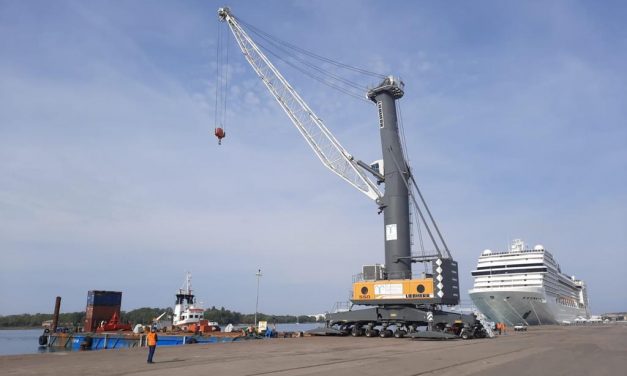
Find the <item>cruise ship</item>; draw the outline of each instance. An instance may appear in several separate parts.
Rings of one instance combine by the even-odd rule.
[[[588,300],[585,283],[562,272],[559,265],[551,253],[540,244],[529,250],[521,239],[515,239],[507,252],[493,252],[487,248],[479,258],[477,268],[473,271],[474,285],[469,294],[476,308],[489,319],[495,322],[502,322],[510,326],[520,323],[531,325],[556,324],[567,324],[579,319],[589,319]]]

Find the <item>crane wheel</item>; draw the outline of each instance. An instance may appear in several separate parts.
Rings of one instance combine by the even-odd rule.
[[[393,333],[391,330],[387,329],[383,330],[381,330],[379,335],[380,335],[381,338],[385,338],[392,337]]]
[[[355,326],[353,326],[350,333],[352,337],[358,337],[362,335],[363,333],[363,332],[362,328]]]
[[[406,331],[398,329],[394,331],[394,337],[397,338],[402,338],[406,335]]]
[[[365,336],[368,337],[374,337],[379,336],[379,330],[375,329],[366,329],[365,332]]]

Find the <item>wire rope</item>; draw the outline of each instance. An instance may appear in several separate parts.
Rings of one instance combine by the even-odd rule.
[[[224,108],[223,115],[222,127],[226,132],[227,103],[228,98],[229,76],[228,78],[229,72],[229,58],[230,36],[231,34],[227,32],[226,41],[226,60],[224,78]]]
[[[398,120],[400,131],[402,147],[403,152],[404,150],[406,160],[409,164],[409,152],[407,146],[406,137],[405,133],[403,117],[401,108],[400,99],[396,101],[397,112],[398,114]]]
[[[404,126],[404,120],[402,112],[400,100],[399,99],[396,103],[398,117],[398,121],[400,132],[402,148],[405,154],[405,158],[408,164],[408,173],[411,174],[412,173],[409,165],[409,157]],[[421,254],[424,256],[425,254],[424,243],[422,233],[421,225],[421,221],[416,217],[416,224]],[[413,194],[413,185],[410,184],[409,194]],[[410,208],[413,209],[413,208],[410,204]]]
[[[217,30],[218,40],[216,46],[216,70],[215,95],[214,118],[214,127],[217,128],[219,120],[219,108],[220,86],[220,77],[221,61],[220,57],[221,51],[221,39],[222,29],[220,24],[218,24],[218,32]]]
[[[367,90],[366,86],[356,83],[338,75],[313,64],[299,57],[299,55],[293,53],[283,47],[279,44],[263,35],[253,30],[250,30],[256,35],[270,43],[276,48],[280,50],[297,61],[319,72],[327,75],[343,83],[356,89],[364,91]]]
[[[362,92],[366,91],[367,87],[357,83],[314,64],[304,59],[301,55],[305,55],[315,59],[329,63],[338,67],[350,70],[362,74],[379,78],[385,78],[386,76],[381,74],[356,67],[322,56],[280,39],[238,18],[238,22],[252,33],[256,35],[286,55],[319,74],[310,71],[288,60],[272,49],[267,45],[255,42],[262,48],[286,64],[307,76],[331,88],[351,97],[370,103],[370,101],[363,96]],[[343,85],[359,90],[358,94]]]
[[[267,37],[275,40],[279,43],[289,48],[311,57],[319,60],[324,61],[342,68],[366,75],[367,75],[379,78],[386,78],[387,76],[382,74],[346,64],[320,55],[297,46],[272,35],[238,18],[239,23],[245,26],[250,29],[262,34],[266,35]]]
[[[315,80],[319,82],[343,93],[344,94],[366,102],[371,102],[363,96],[350,91],[338,85],[328,81],[323,77],[318,76],[289,61],[273,51],[273,50],[262,44],[258,42],[256,42],[257,45],[268,53],[272,55],[286,64],[306,75]]]

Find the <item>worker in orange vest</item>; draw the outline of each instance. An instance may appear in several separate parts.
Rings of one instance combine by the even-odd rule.
[[[151,327],[150,331],[147,335],[147,343],[149,350],[148,356],[147,363],[153,363],[153,358],[155,351],[157,343],[158,338],[155,327]]]

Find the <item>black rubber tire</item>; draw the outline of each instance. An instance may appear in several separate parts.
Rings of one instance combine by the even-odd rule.
[[[374,330],[372,329],[366,328],[365,331],[365,336],[368,337],[373,337],[374,335]]]
[[[48,341],[48,337],[44,335],[43,335],[39,337],[38,342],[40,346],[44,346],[47,345]]]
[[[362,335],[363,334],[363,330],[360,328],[356,326],[353,326],[350,332],[351,336],[356,337],[358,337]]]
[[[466,339],[465,340],[470,338],[470,337],[467,331],[464,331],[461,336],[462,339]]]
[[[397,338],[403,338],[405,334],[406,334],[404,330],[402,330],[396,329],[394,332],[394,337]]]
[[[83,350],[90,350],[92,349],[93,341],[93,337],[88,336],[84,338],[84,339],[80,345],[80,349]]]
[[[383,338],[388,338],[393,336],[393,332],[391,330],[387,329],[380,331],[380,337]]]

